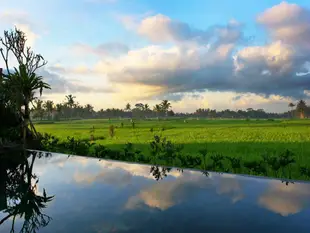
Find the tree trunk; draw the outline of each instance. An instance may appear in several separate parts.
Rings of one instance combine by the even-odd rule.
[[[293,108],[291,108],[291,118],[293,118]]]
[[[23,139],[24,149],[27,149],[27,131],[29,120],[29,104],[26,100],[25,107],[24,117],[23,128]]]

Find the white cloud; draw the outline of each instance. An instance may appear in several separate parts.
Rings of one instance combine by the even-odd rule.
[[[125,185],[129,184],[132,180],[132,178],[138,176],[146,178],[146,179],[155,180],[154,176],[150,172],[150,166],[146,165],[134,164],[112,161],[114,162],[105,161],[103,160],[101,161],[84,158],[72,157],[73,162],[82,163],[84,167],[89,167],[87,166],[95,165],[98,169],[93,172],[85,172],[79,171],[74,174],[74,180],[78,183],[87,184],[91,184],[95,182],[101,182],[109,184],[121,185]],[[173,177],[177,177],[181,176],[181,173],[175,170],[169,173],[169,176]]]
[[[233,204],[244,198],[241,185],[238,180],[233,176],[229,175],[225,176],[213,174],[211,174],[208,178],[204,176],[199,172],[194,172],[184,171],[183,175],[172,180],[164,180],[158,183],[153,184],[140,191],[138,194],[129,198],[124,208],[130,209],[134,209],[143,207],[143,205],[147,206],[151,208],[156,208],[161,210],[165,210],[173,206],[181,203],[193,196],[197,191],[201,190],[205,190],[209,187],[208,191],[213,189],[220,195],[224,195],[224,194],[229,196]]]
[[[302,7],[296,4],[290,4],[285,1],[273,7],[268,9],[264,12],[258,16],[257,21],[266,27],[270,33],[272,37],[276,39],[283,40],[284,42],[305,47],[310,50],[310,43],[309,39],[310,33],[310,10]]]
[[[258,203],[262,206],[269,210],[279,214],[285,216],[296,214],[300,212],[308,206],[310,205],[310,185],[305,183],[306,184],[300,183],[285,185],[279,181],[273,181],[269,183],[269,187],[266,192],[263,193],[259,198]]]

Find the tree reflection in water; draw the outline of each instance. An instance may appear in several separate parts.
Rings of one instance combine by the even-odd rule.
[[[39,228],[47,226],[52,219],[51,217],[43,213],[42,210],[47,207],[47,203],[53,200],[54,196],[48,196],[45,189],[43,189],[43,194],[38,194],[37,186],[39,179],[33,172],[33,166],[36,158],[47,157],[52,155],[49,153],[31,151],[33,152],[22,152],[22,154],[14,155],[14,158],[19,158],[17,162],[10,159],[1,158],[1,176],[0,180],[4,179],[5,191],[4,195],[6,196],[7,202],[7,208],[2,211],[8,215],[0,220],[0,225],[4,223],[7,219],[12,219],[11,233],[15,233],[15,224],[16,216],[24,220],[20,232],[23,233],[33,233],[37,232]],[[12,158],[12,155],[8,157]]]
[[[157,181],[162,179],[168,176],[166,175],[174,168],[169,167],[165,167],[156,165],[152,166],[151,166],[150,170],[150,174],[154,175],[153,176]],[[183,173],[183,169],[176,168],[177,171],[181,173]]]
[[[175,170],[181,173],[183,173],[183,169],[177,168],[166,167],[162,166],[154,165],[150,167],[150,174],[152,174],[154,178],[158,181],[163,179],[167,177],[167,176],[171,171]],[[290,180],[281,180],[281,182],[287,186],[290,184],[294,184],[294,182]],[[202,171],[204,170],[200,171],[199,171],[203,176],[208,177],[210,176],[210,173],[207,171]],[[225,173],[219,172],[212,172],[221,175],[222,175]]]

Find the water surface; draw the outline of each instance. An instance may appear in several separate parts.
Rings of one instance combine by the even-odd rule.
[[[59,154],[37,154],[37,156],[31,155],[26,163],[14,162],[7,159],[0,161],[0,218],[3,222],[0,226],[0,233],[11,232],[12,224],[15,232],[57,232],[61,233],[74,232],[78,233],[129,232],[234,232],[242,233],[269,232],[310,232],[310,184],[298,182],[292,183],[284,183],[279,180],[261,179],[251,177],[212,173],[190,170],[169,169],[162,167],[126,163]]]

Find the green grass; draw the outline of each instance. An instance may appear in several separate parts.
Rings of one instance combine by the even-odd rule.
[[[142,150],[146,155],[148,152],[149,142],[153,140],[153,135],[161,135],[176,144],[183,144],[184,148],[183,152],[191,154],[198,154],[199,150],[206,148],[209,151],[221,153],[226,156],[239,157],[252,160],[259,159],[264,152],[272,155],[280,153],[286,149],[290,150],[296,154],[297,165],[310,165],[310,120],[277,120],[273,121],[263,120],[211,120],[197,119],[187,120],[187,123],[180,119],[176,120],[145,120],[137,121],[133,130],[129,120],[112,120],[98,119],[96,120],[82,120],[55,122],[51,124],[36,124],[36,129],[40,132],[49,133],[65,140],[69,136],[79,139],[89,139],[91,134],[90,131],[94,125],[95,130],[94,134],[96,143],[104,145],[112,149],[122,149],[126,143],[130,142],[134,144],[136,148]],[[109,125],[118,126],[115,130],[115,137],[111,138],[109,135]],[[121,129],[121,122],[125,124]],[[153,128],[153,133],[149,130]]]

